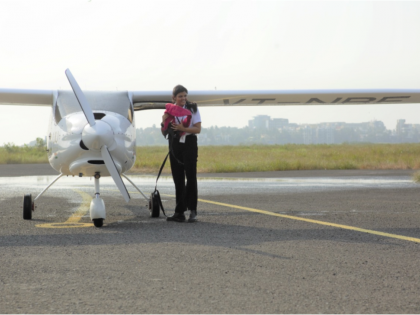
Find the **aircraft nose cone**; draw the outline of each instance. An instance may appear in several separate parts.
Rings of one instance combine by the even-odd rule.
[[[100,150],[103,145],[107,145],[107,147],[111,147],[115,142],[114,138],[114,134],[111,126],[105,122],[97,120],[94,126],[86,125],[82,133],[82,139],[87,148],[91,150]]]

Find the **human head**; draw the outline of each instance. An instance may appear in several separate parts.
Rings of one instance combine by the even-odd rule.
[[[174,103],[178,104],[176,105],[184,106],[186,103],[187,99],[188,91],[184,86],[180,85],[176,85],[173,90],[173,94],[172,96]]]

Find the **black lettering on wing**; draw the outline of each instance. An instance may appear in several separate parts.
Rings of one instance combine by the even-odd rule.
[[[384,97],[376,102],[379,103],[387,103],[402,102],[401,98],[405,98],[406,99],[412,97],[410,96],[393,96],[391,97]],[[401,100],[398,100],[399,99]]]
[[[232,104],[235,105],[241,103],[247,99],[241,99],[236,102]]]
[[[306,103],[306,104],[313,103],[325,104],[325,102],[317,98],[313,98],[309,99]]]
[[[259,99],[252,99],[252,101],[259,101],[257,104],[257,105],[262,104],[266,101],[275,101],[275,98],[263,98]]]
[[[376,100],[376,98],[372,97],[350,97],[346,99],[346,100],[342,102],[343,104],[348,103],[360,103],[358,104],[364,103],[368,103],[372,102]]]

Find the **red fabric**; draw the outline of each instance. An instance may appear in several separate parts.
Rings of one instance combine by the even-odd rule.
[[[171,123],[175,123],[178,124],[178,122],[176,122],[174,117],[180,117],[187,116],[182,122],[183,126],[185,127],[189,127],[191,121],[192,115],[190,111],[179,106],[169,103],[165,104],[166,109],[164,113],[169,115],[169,117],[165,120],[164,125],[165,126],[161,128],[165,131]],[[181,136],[186,133],[184,131],[181,135]]]

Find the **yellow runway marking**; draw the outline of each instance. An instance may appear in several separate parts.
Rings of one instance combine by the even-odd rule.
[[[287,215],[280,214],[268,211],[251,208],[245,207],[229,204],[211,201],[202,199],[198,199],[198,201],[205,203],[213,204],[226,207],[239,209],[262,214],[279,217],[311,223],[321,225],[334,227],[349,230],[376,235],[413,242],[420,243],[420,238],[409,237],[395,234],[388,233],[372,230],[366,229],[345,225],[316,220]],[[166,195],[162,194],[160,195],[171,197],[176,197],[171,195]]]
[[[245,207],[229,204],[211,201],[202,199],[198,199],[198,201],[205,203],[213,204],[226,207],[239,209],[262,214],[279,217],[311,223],[321,225],[334,227],[349,230],[365,233],[387,237],[391,238],[420,243],[420,238],[417,238],[388,233],[372,230],[366,229],[345,225],[316,220],[293,216],[280,214],[268,211],[251,208]],[[176,197],[173,195],[161,194],[161,196]],[[130,192],[130,194],[134,194],[138,192]]]
[[[217,205],[239,209],[263,214],[268,215],[274,216],[311,223],[328,226],[344,229],[350,230],[382,236],[387,237],[409,241],[413,242],[420,243],[420,239],[411,237],[403,236],[395,234],[388,233],[372,230],[366,229],[350,226],[339,224],[322,221],[309,219],[293,216],[280,214],[268,211],[261,210],[239,206],[228,204],[211,201],[208,200],[198,199],[198,201]]]
[[[75,211],[67,221],[63,223],[50,223],[34,225],[37,227],[44,228],[73,228],[88,227],[92,227],[94,223],[81,223],[79,222],[81,219],[89,210],[92,197],[88,194],[79,190],[74,190],[81,195],[83,199],[82,203],[79,208]]]

